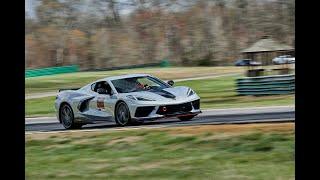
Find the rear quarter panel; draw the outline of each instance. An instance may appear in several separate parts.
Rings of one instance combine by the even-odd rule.
[[[55,108],[57,117],[59,120],[59,110],[62,103],[67,103],[71,106],[74,113],[75,118],[79,117],[79,111],[77,107],[80,101],[87,98],[91,97],[91,96],[84,92],[78,91],[66,90],[68,91],[63,91],[58,94],[55,101]]]

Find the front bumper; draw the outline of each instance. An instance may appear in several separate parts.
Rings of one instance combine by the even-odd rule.
[[[165,104],[150,106],[140,106],[136,108],[134,115],[132,118],[133,119],[138,121],[153,120],[161,118],[170,117],[177,117],[182,116],[197,115],[201,113],[200,106],[200,99],[195,100],[178,104]]]

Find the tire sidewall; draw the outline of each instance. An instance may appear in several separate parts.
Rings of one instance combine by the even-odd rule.
[[[71,129],[75,126],[74,121],[74,113],[70,105],[66,104],[64,104],[60,109],[59,115],[60,117],[61,123],[64,127],[66,129]],[[61,118],[62,111],[61,113],[61,111],[66,107],[68,107],[71,111],[72,115],[71,113],[72,116],[71,121],[72,121],[70,126],[66,126],[64,122]]]
[[[131,118],[130,111],[126,103],[122,101],[120,102],[116,105],[115,114],[115,120],[117,124],[117,125],[122,126],[130,125],[131,123]],[[128,111],[129,117],[128,121],[125,123],[124,124],[119,121],[117,116],[118,110],[118,109],[120,105],[124,105],[127,111]]]

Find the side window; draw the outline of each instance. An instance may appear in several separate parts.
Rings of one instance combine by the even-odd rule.
[[[108,82],[105,81],[104,84],[105,82],[105,87],[107,91],[110,95],[113,94],[111,87]]]
[[[97,82],[93,84],[92,83],[91,89],[92,91],[97,92],[98,92],[98,90],[99,89],[100,89],[99,91],[102,91],[106,92],[107,95],[107,93],[111,94],[113,92],[111,92],[112,90],[109,84],[105,81],[99,81],[101,82]]]

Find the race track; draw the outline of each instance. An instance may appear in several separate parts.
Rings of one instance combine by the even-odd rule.
[[[179,121],[177,118],[161,119],[150,122],[146,122],[143,124],[138,126],[134,126],[122,127],[125,128],[148,127],[162,126],[161,127],[189,125],[216,124],[248,123],[271,122],[291,122],[295,120],[295,112],[294,107],[267,107],[265,108],[245,108],[231,109],[211,110],[205,111],[201,114],[190,121]],[[39,132],[62,131],[66,131],[56,118],[52,117],[53,118],[46,118],[26,119],[25,128],[25,132]],[[119,128],[115,123],[111,122],[102,122],[104,123],[86,125],[82,128],[83,130],[102,129],[110,129]]]

